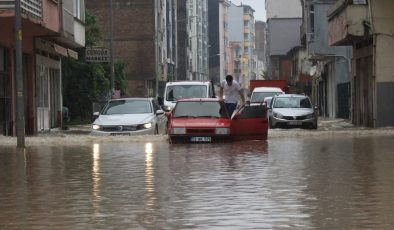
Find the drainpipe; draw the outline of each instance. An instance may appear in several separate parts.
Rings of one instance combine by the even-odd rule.
[[[158,51],[159,46],[158,43],[158,4],[157,0],[154,0],[154,16],[155,24],[154,22],[155,30],[154,29],[155,36],[154,34],[155,42],[155,70],[156,74],[155,81],[155,96],[157,100],[159,96],[158,89],[159,91],[159,70],[158,66],[159,62]]]

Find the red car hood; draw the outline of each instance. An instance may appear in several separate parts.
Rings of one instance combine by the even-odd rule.
[[[171,126],[174,127],[182,127],[189,128],[187,127],[193,128],[191,127],[208,128],[219,128],[221,127],[230,128],[231,124],[231,120],[227,118],[172,118],[171,121]]]

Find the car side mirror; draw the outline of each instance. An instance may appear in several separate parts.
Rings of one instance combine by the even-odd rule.
[[[94,112],[92,116],[92,121],[93,121],[99,117],[100,113],[98,112]]]

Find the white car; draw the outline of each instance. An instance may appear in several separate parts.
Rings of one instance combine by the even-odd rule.
[[[108,135],[112,136],[123,135],[127,136],[132,135],[157,134],[166,132],[166,128],[167,118],[153,98],[124,98],[120,99],[109,100],[100,113],[97,112],[92,115],[97,117],[93,123],[91,133],[93,135]]]
[[[260,103],[261,103],[265,102],[265,98],[274,96],[284,94],[284,93],[281,88],[275,87],[256,87],[253,91],[251,95],[251,104]]]
[[[318,106],[313,107],[310,100],[308,96],[304,95],[290,94],[284,94],[282,95],[274,96],[269,106],[268,112],[269,120],[269,128],[284,127],[308,127],[314,129],[318,129],[318,112],[317,114]]]
[[[163,107],[165,111],[169,111],[175,107],[177,100],[181,99],[192,98],[214,98],[215,96],[214,87],[211,81],[178,81],[174,82],[167,82],[166,84],[163,101],[164,106]]]

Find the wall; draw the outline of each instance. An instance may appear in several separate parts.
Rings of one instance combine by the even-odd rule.
[[[268,37],[267,46],[269,46],[269,50],[268,48],[267,51],[268,56],[277,55],[286,55],[288,51],[294,47],[300,46],[300,27],[302,22],[302,18],[295,18],[293,19],[270,19],[267,24],[268,30],[267,29]]]
[[[352,46],[328,46],[328,25],[327,12],[331,5],[325,4],[315,4],[314,25],[315,30],[309,46],[309,53],[315,53],[330,54],[343,55],[351,58],[351,52]]]
[[[264,61],[265,59],[265,55],[264,57],[265,51],[265,33],[266,23],[262,21],[256,21],[255,26],[255,34],[256,48],[256,52],[259,60]]]
[[[394,57],[394,14],[391,12],[394,8],[394,1],[390,0],[383,0],[379,1],[380,4],[372,4],[373,16],[373,20],[375,33],[377,34],[376,41],[376,82],[394,82],[394,67],[393,63]]]
[[[376,49],[375,53],[376,57],[376,65],[375,70],[376,80],[376,127],[387,126],[394,126],[394,67],[393,63],[394,57],[394,16],[392,13],[392,9],[394,9],[394,2],[391,0],[381,0],[378,2],[374,1],[371,7],[373,15],[372,19],[374,27],[373,28],[376,35]]]
[[[125,1],[117,0],[113,0],[113,5],[114,15],[113,19],[114,29],[114,59],[124,61],[126,65],[125,72],[125,76],[131,86],[130,81],[137,80],[141,81],[146,80],[155,80],[156,73],[155,66],[155,47],[154,8],[153,1],[139,0]],[[109,25],[110,19],[109,1],[86,1],[86,9],[91,10],[96,17],[100,25],[103,38],[106,42],[105,46],[109,48],[110,29]],[[144,96],[139,94],[139,90],[131,90],[125,94],[128,96]]]
[[[266,5],[267,19],[276,18],[302,18],[302,10],[301,1],[299,0],[266,0]]]
[[[228,20],[229,26],[229,41],[243,41],[244,39],[243,31],[244,27],[243,15],[243,8],[237,6],[233,4],[231,4],[229,8],[229,22]]]

